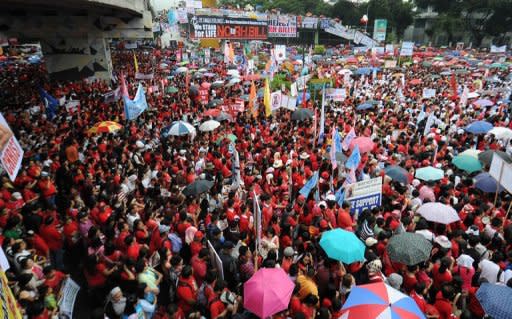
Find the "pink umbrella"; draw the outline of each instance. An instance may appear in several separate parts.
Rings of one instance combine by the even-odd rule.
[[[353,149],[357,144],[359,147],[359,149],[361,153],[365,153],[370,151],[374,148],[374,143],[371,138],[362,136],[355,138],[350,144],[350,149]]]
[[[262,268],[253,275],[244,285],[244,308],[261,318],[266,318],[286,309],[287,309],[295,286],[286,273],[280,268]]]
[[[211,86],[211,84],[207,82],[202,82],[201,85],[202,88],[205,89],[209,89]]]

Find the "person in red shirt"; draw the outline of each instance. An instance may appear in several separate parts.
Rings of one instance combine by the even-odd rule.
[[[436,263],[433,267],[432,272],[433,284],[434,288],[439,289],[442,284],[451,282],[453,277],[452,278],[451,270],[453,266],[453,262],[452,258],[448,257],[443,257],[440,263]]]
[[[89,255],[86,260],[85,265],[84,274],[87,281],[88,287],[91,289],[102,288],[105,284],[107,280],[108,276],[110,276],[113,272],[117,270],[117,267],[115,266],[109,269],[107,267],[104,263],[99,261],[96,255]]]
[[[198,286],[202,286],[201,285],[205,278],[207,272],[208,266],[207,262],[209,254],[209,250],[206,248],[204,248],[200,250],[199,254],[197,254],[192,257],[190,262],[193,270],[194,277],[196,281]]]
[[[128,235],[125,239],[125,244],[127,248],[126,253],[127,257],[133,261],[137,261],[139,256],[141,245],[136,241],[134,236],[130,235]]]
[[[202,231],[197,231],[194,235],[194,240],[190,243],[190,247],[191,255],[192,257],[198,254],[203,248],[204,247],[202,242],[204,235]]]
[[[50,288],[54,291],[59,292],[61,287],[61,285],[64,279],[68,277],[68,275],[67,275],[62,272],[58,270],[56,270],[51,266],[46,266],[43,270],[45,277],[44,285]]]
[[[43,238],[39,235],[35,233],[31,230],[30,229],[27,233],[27,241],[31,246],[36,251],[37,255],[47,258],[47,259],[50,258],[50,250],[47,244]]]
[[[208,306],[210,313],[210,319],[224,318],[228,317],[228,314],[232,314],[236,313],[237,309],[238,303],[230,304],[226,305],[221,299],[221,295],[227,290],[226,286],[226,282],[221,280],[217,280],[215,284],[214,289],[215,297],[209,302]]]
[[[58,269],[63,269],[64,266],[63,261],[63,237],[61,232],[57,228],[54,222],[54,217],[50,216],[46,218],[46,219],[40,230],[41,237],[42,237],[48,246],[50,250],[50,255],[51,263]]]
[[[436,299],[434,305],[440,314],[439,319],[455,319],[458,317],[455,315],[456,305],[458,300],[461,294],[455,295],[455,290],[453,286],[449,284],[445,284],[441,289],[436,295]]]
[[[183,269],[179,278],[176,292],[178,300],[178,304],[181,309],[188,315],[192,310],[195,304],[196,304],[198,287],[193,276],[193,270],[191,266],[187,265],[183,267]]]

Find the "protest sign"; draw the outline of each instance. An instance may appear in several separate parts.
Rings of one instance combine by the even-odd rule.
[[[59,301],[59,309],[61,313],[69,317],[69,318],[73,318],[73,311],[77,295],[80,289],[80,286],[70,278],[67,278],[64,283],[61,290],[61,297]]]
[[[426,99],[434,98],[436,95],[436,89],[434,89],[425,88],[424,87],[422,96],[425,100]]]
[[[135,75],[135,79],[142,80],[152,80],[154,78],[154,74],[153,73],[147,74],[137,72]]]
[[[208,89],[201,89],[203,88],[199,89],[198,95],[200,103],[204,105],[208,104],[209,100],[209,93]]]
[[[284,108],[294,111],[295,109],[296,111],[297,99],[298,98],[290,96],[286,95],[282,95],[281,98],[281,107]]]
[[[277,91],[272,93],[271,94],[271,107],[272,111],[274,111],[281,107],[281,101],[282,95],[281,91]]]
[[[78,110],[80,105],[80,101],[78,100],[69,100],[65,105],[66,111],[69,113],[73,113]]]
[[[345,100],[346,96],[346,89],[338,88],[340,89],[333,88],[329,88],[325,90],[325,96],[326,100],[331,100],[335,102],[341,102]]]
[[[386,60],[384,66],[384,68],[388,69],[389,68],[395,68],[397,65],[397,61],[395,60]]]
[[[506,45],[500,46],[491,45],[490,52],[491,53],[505,53],[506,51],[507,46]]]
[[[402,46],[400,52],[400,56],[413,56],[414,44],[413,42],[404,41],[402,44]]]
[[[223,266],[222,260],[220,258],[220,257],[209,240],[207,241],[208,245],[210,260],[214,263],[220,278],[223,280],[224,280]]]
[[[346,198],[351,204],[351,213],[358,215],[365,209],[371,209],[380,206],[382,201],[382,177],[378,177],[372,179],[359,182],[352,184],[347,188],[346,192],[347,196]]]
[[[493,156],[490,169],[489,170],[489,174],[504,188],[510,193],[512,193],[512,165],[507,163],[503,158],[495,153]]]
[[[2,166],[9,176],[10,180],[14,182],[21,166],[22,161],[24,152],[5,119],[1,113],[0,116],[0,161]]]
[[[269,15],[268,20],[268,37],[275,37],[288,38],[297,37],[297,21],[296,16],[277,15]]]

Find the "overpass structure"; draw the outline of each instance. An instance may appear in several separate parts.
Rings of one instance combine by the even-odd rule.
[[[7,37],[15,37],[22,41],[40,41],[48,72],[53,79],[73,80],[91,77],[106,79],[110,79],[112,74],[112,65],[109,44],[110,39],[141,39],[153,37],[152,26],[152,16],[149,5],[149,0],[68,0],[54,1],[32,0],[1,0],[0,5],[0,34]]]

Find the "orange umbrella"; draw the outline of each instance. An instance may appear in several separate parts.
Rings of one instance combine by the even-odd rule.
[[[90,134],[105,133],[111,133],[115,132],[119,130],[123,127],[122,125],[116,122],[110,121],[104,121],[98,123],[88,130],[89,135]]]

